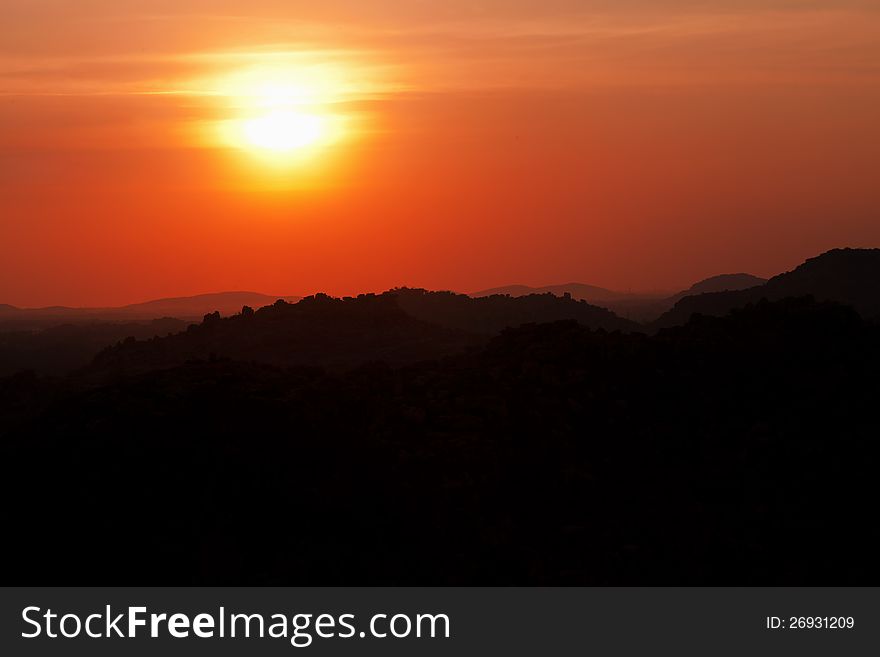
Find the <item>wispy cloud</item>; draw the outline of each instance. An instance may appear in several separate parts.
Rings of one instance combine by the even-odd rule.
[[[861,83],[876,78],[880,51],[880,15],[861,2],[838,3],[831,7],[822,3],[757,3],[666,3],[624,2],[620,4],[549,2],[542,13],[536,3],[511,3],[503,12],[482,11],[475,19],[471,13],[439,10],[435,3],[418,3],[421,9],[392,14],[397,2],[383,3],[388,13],[354,12],[365,17],[360,23],[344,13],[331,22],[332,11],[281,11],[279,3],[256,2],[250,13],[242,13],[244,2],[217,2],[217,13],[197,13],[206,3],[182,2],[191,12],[173,12],[169,3],[155,3],[154,12],[93,14],[104,3],[91,1],[67,24],[45,17],[43,38],[29,41],[7,22],[0,52],[0,91],[6,94],[205,94],[210,81],[239,69],[260,65],[298,67],[337,65],[347,69],[364,94],[414,89],[432,91],[510,87],[533,88],[647,84]],[[414,19],[429,12],[436,20],[422,23]],[[32,52],[31,43],[44,44],[45,52]],[[37,19],[28,13],[18,18],[26,24]],[[272,9],[283,13],[269,17],[266,12]]]

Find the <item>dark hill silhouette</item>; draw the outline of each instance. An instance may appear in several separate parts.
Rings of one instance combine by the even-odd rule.
[[[206,314],[217,311],[224,316],[236,313],[245,305],[260,307],[272,304],[279,298],[289,301],[298,301],[301,297],[283,297],[271,296],[253,292],[221,292],[192,296],[161,299],[115,307],[75,307],[55,306],[40,308],[20,308],[6,304],[0,305],[0,331],[29,330],[69,324],[86,324],[98,322],[121,322],[142,321],[172,317],[187,320],[200,319]]]
[[[828,300],[852,306],[868,319],[880,316],[880,249],[835,249],[809,259],[792,271],[775,276],[762,285],[741,290],[718,292],[684,297],[656,321],[656,326],[661,327],[683,324],[695,313],[716,316],[722,316],[732,310],[765,298],[771,300],[810,295],[821,301]]]
[[[638,325],[616,317],[611,311],[547,294],[520,298],[494,297],[475,299],[453,293],[401,288],[378,295],[371,294],[338,299],[321,294],[290,304],[280,301],[256,311],[247,308],[239,315],[223,319],[215,314],[206,316],[201,324],[192,326],[184,333],[146,341],[130,340],[105,350],[96,357],[90,372],[143,371],[177,365],[193,359],[226,358],[288,366],[296,365],[319,366],[335,370],[351,368],[367,362],[380,361],[390,365],[398,365],[450,355],[482,342],[507,327],[532,322],[574,319],[588,326],[610,330],[638,330]]]
[[[571,319],[591,328],[601,328],[609,331],[618,330],[631,331],[641,329],[636,323],[619,317],[609,310],[583,301],[556,295],[549,292],[516,297],[504,295],[476,297],[448,292],[430,292],[420,289],[400,288],[389,292],[397,297],[400,307],[409,314],[425,321],[480,334],[493,335],[506,328],[526,324]]]
[[[539,287],[532,287],[524,285],[514,285],[490,289],[471,294],[472,297],[482,297],[498,294],[518,297],[533,294],[553,294],[560,297],[569,294],[573,299],[586,301],[608,309],[620,316],[638,322],[651,322],[673,307],[677,301],[686,296],[702,293],[744,289],[765,283],[766,279],[743,273],[717,275],[697,282],[688,289],[671,296],[659,293],[633,293],[619,292],[599,287],[577,283]]]
[[[9,576],[55,585],[75,582],[83,572],[100,581],[305,585],[552,584],[870,585],[880,581],[876,516],[880,378],[880,329],[846,306],[803,299],[756,303],[723,318],[701,316],[655,335],[591,330],[572,320],[507,329],[467,354],[398,368],[368,366],[337,373],[210,359],[95,383],[81,378],[49,379],[23,375],[0,380],[0,495],[9,501],[4,518]],[[315,328],[331,327],[327,342],[369,340],[419,321],[401,312],[391,294],[345,302],[319,297],[225,320],[213,319],[192,331],[205,339],[252,327],[256,342],[278,335],[268,327],[304,313]],[[51,513],[63,498],[63,509],[94,511]],[[284,331],[292,345],[300,336]],[[351,330],[331,328],[352,321]]]
[[[635,293],[621,292],[582,283],[569,283],[561,285],[552,285],[540,287],[532,287],[524,285],[514,285],[495,288],[474,293],[469,295],[476,298],[497,295],[505,295],[516,297],[538,294],[552,294],[563,298],[567,293],[575,300],[584,301],[610,310],[619,316],[631,321],[642,322],[655,319],[672,305],[665,300],[666,295],[661,293]]]
[[[718,275],[699,281],[686,290],[684,290],[669,298],[670,305],[673,305],[678,300],[686,296],[708,293],[741,290],[765,284],[768,280],[746,273],[737,273],[733,274],[724,274]]]
[[[87,366],[98,352],[106,347],[126,338],[146,339],[180,332],[188,326],[186,321],[170,318],[139,322],[108,322],[60,325],[40,330],[10,331],[0,332],[0,377],[22,370],[32,370],[39,373],[57,375]]]
[[[224,319],[217,313],[207,315],[200,324],[190,326],[186,332],[146,341],[128,340],[98,354],[91,368],[92,372],[132,372],[163,368],[181,364],[190,360],[226,358],[285,366],[319,366],[331,369],[346,369],[371,361],[380,361],[390,365],[398,365],[419,360],[436,358],[460,351],[481,341],[477,336],[419,320],[402,311],[394,295],[362,295],[356,298],[337,299],[319,293],[293,304],[280,301],[257,310],[245,307],[240,314]]]
[[[258,308],[270,305],[279,299],[289,302],[295,302],[303,298],[298,296],[272,296],[254,292],[240,291],[205,294],[186,297],[166,298],[124,306],[119,309],[124,315],[149,317],[162,316],[185,318],[201,318],[207,313],[218,312],[223,316],[231,315],[239,312],[243,306]]]
[[[568,283],[560,285],[551,285],[539,287],[533,287],[525,285],[512,285],[493,288],[470,294],[471,297],[484,297],[496,295],[506,295],[517,297],[535,294],[544,294],[549,293],[561,297],[567,293],[577,300],[582,300],[595,304],[605,301],[610,301],[628,298],[652,298],[659,295],[652,295],[634,294],[615,291],[600,287],[581,283]]]

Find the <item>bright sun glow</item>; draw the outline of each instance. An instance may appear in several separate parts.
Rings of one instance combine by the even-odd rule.
[[[321,116],[286,110],[276,110],[265,115],[244,121],[243,131],[248,143],[253,147],[283,152],[301,148],[318,142],[324,133],[324,122]]]
[[[324,66],[320,67],[256,67],[239,71],[219,80],[212,94],[225,99],[233,117],[219,122],[220,141],[227,146],[249,151],[269,163],[279,165],[293,164],[310,160],[325,147],[339,140],[346,132],[347,118],[334,109],[349,95],[339,69]]]

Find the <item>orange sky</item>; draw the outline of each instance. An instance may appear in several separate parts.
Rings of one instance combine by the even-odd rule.
[[[677,289],[712,274],[735,271],[772,275],[830,247],[880,245],[880,5],[876,1],[688,0],[487,0],[481,2],[396,0],[298,2],[287,0],[4,0],[0,36],[0,302],[21,305],[106,305],[228,289],[249,289],[274,294],[349,293],[407,285],[470,291],[508,283],[548,284],[577,281],[619,289]],[[259,89],[268,81],[306,90],[296,109],[339,127],[331,139],[291,154],[270,154],[219,135],[264,112]]]

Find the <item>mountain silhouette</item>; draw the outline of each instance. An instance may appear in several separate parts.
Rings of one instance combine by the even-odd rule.
[[[91,374],[147,371],[179,365],[191,360],[224,358],[284,366],[317,366],[333,370],[344,370],[369,362],[379,361],[392,366],[449,356],[479,344],[506,328],[528,323],[573,319],[591,327],[609,330],[637,330],[639,325],[617,317],[608,310],[547,294],[516,298],[498,296],[478,299],[453,293],[400,288],[379,295],[369,294],[339,299],[322,294],[308,297],[293,304],[282,301],[255,311],[246,306],[240,314],[226,318],[214,312],[183,333],[141,341],[130,339],[102,351],[89,369]]]
[[[22,308],[0,303],[0,330],[24,330],[68,324],[82,324],[98,322],[125,322],[150,320],[171,317],[178,319],[200,319],[206,314],[218,311],[224,316],[236,313],[245,305],[259,307],[272,304],[279,298],[289,301],[295,301],[301,298],[296,296],[277,297],[253,292],[232,291],[161,299],[115,307],[77,307],[55,306],[39,308]]]
[[[686,290],[684,290],[669,298],[671,306],[680,299],[686,296],[708,293],[742,290],[764,284],[768,280],[746,273],[737,273],[733,274],[723,274],[710,277],[696,283]]]
[[[641,294],[635,294],[615,291],[600,287],[581,283],[569,283],[560,285],[551,285],[540,287],[533,287],[525,285],[510,285],[484,290],[470,294],[471,297],[484,297],[496,295],[508,295],[514,297],[549,293],[561,297],[567,293],[577,300],[583,300],[598,306],[600,302],[636,298],[653,298],[661,295]]]
[[[172,334],[185,330],[188,325],[187,321],[171,318],[146,321],[129,321],[64,324],[38,330],[12,330],[0,331],[0,376],[10,375],[22,370],[31,370],[41,374],[60,375],[88,365],[97,353],[108,346],[128,338],[143,339]]]
[[[193,318],[201,318],[207,313],[218,312],[224,316],[238,313],[244,305],[258,308],[272,304],[279,299],[289,302],[295,302],[302,298],[298,296],[272,296],[254,292],[240,291],[232,291],[184,297],[167,298],[123,306],[119,310],[122,314],[147,318],[160,317]]]
[[[671,296],[659,293],[627,293],[579,283],[572,283],[539,287],[531,287],[524,285],[514,285],[495,288],[471,294],[474,297],[482,297],[496,294],[507,295],[515,297],[536,294],[550,293],[560,297],[569,294],[575,299],[583,300],[611,310],[619,316],[639,322],[651,322],[673,307],[679,299],[690,295],[728,290],[737,290],[755,286],[766,282],[766,280],[746,273],[717,275],[697,282],[688,289]]]
[[[866,585],[880,580],[875,512],[880,354],[880,329],[847,306],[792,298],[754,304],[720,319],[703,315],[653,335],[592,330],[572,320],[523,325],[486,338],[466,352],[396,368],[368,364],[345,371],[266,365],[245,360],[199,359],[148,371],[123,371],[99,381],[79,376],[52,378],[23,374],[0,379],[0,495],[9,501],[4,519],[12,578],[27,576],[41,584],[73,583],[85,572],[100,580],[170,581],[214,585],[576,585]],[[323,348],[341,354],[383,351],[395,358],[422,351],[417,338],[458,340],[466,335],[417,320],[400,309],[400,292],[347,300],[318,296],[224,319],[215,316],[180,336],[127,344],[105,355],[111,360],[149,352],[150,359],[231,344],[240,358],[263,357],[261,343],[285,356],[280,361],[321,360]],[[411,302],[450,303],[427,293],[407,290]],[[45,513],[62,500],[69,509],[100,509],[100,513]],[[58,550],[58,537],[76,537]]]
[[[763,284],[745,289],[714,292],[683,297],[656,321],[655,326],[660,327],[684,324],[695,313],[714,316],[723,316],[732,310],[763,299],[776,300],[789,297],[812,296],[820,301],[833,301],[852,306],[866,318],[880,317],[880,249],[847,249],[831,250],[808,260],[793,270],[773,277]]]
[[[575,320],[588,327],[609,330],[633,331],[641,329],[636,323],[619,317],[607,309],[572,297],[568,298],[549,292],[519,296],[497,295],[477,297],[449,292],[431,292],[420,289],[400,288],[389,292],[397,298],[399,306],[410,315],[429,322],[480,334],[495,334],[508,327],[515,327],[528,323],[537,323],[568,319]]]
[[[9,561],[58,585],[85,571],[104,577],[170,578],[195,584],[521,584],[525,585],[862,584],[880,579],[874,511],[879,414],[880,325],[870,319],[877,306],[877,250],[843,250],[826,253],[757,287],[687,296],[675,307],[705,299],[744,301],[718,315],[691,313],[682,324],[651,331],[588,302],[548,294],[480,297],[404,288],[340,299],[321,294],[225,316],[214,310],[192,325],[180,320],[96,323],[0,334],[0,360],[81,363],[87,350],[112,339],[87,365],[70,372],[0,374],[0,496],[17,501],[6,510]],[[100,515],[57,514],[47,523],[44,514],[62,496],[71,509],[102,505]],[[752,282],[747,276],[711,280],[693,289]],[[59,552],[57,535],[78,537]],[[199,509],[193,514],[167,513],[168,508]]]
[[[44,374],[61,374],[88,366],[95,354],[102,353],[89,372],[142,371],[173,366],[195,359],[228,358],[288,366],[300,364],[340,370],[377,360],[394,366],[447,356],[480,343],[509,327],[571,319],[589,328],[611,331],[647,331],[685,323],[693,313],[720,316],[763,298],[778,299],[808,295],[852,305],[868,318],[880,316],[878,250],[839,249],[814,257],[795,269],[766,281],[745,273],[712,276],[669,298],[621,298],[596,305],[575,298],[603,288],[578,284],[551,286],[542,294],[497,294],[478,296],[404,288],[339,300],[320,294],[295,304],[254,292],[232,292],[165,299],[115,308],[64,308],[23,309],[0,305],[0,376],[28,369]],[[513,286],[502,289],[516,293],[540,288]],[[193,314],[204,310],[197,323],[184,332]],[[147,320],[157,315],[179,319]],[[230,321],[217,322],[225,314]],[[261,305],[268,310],[250,310]]]

